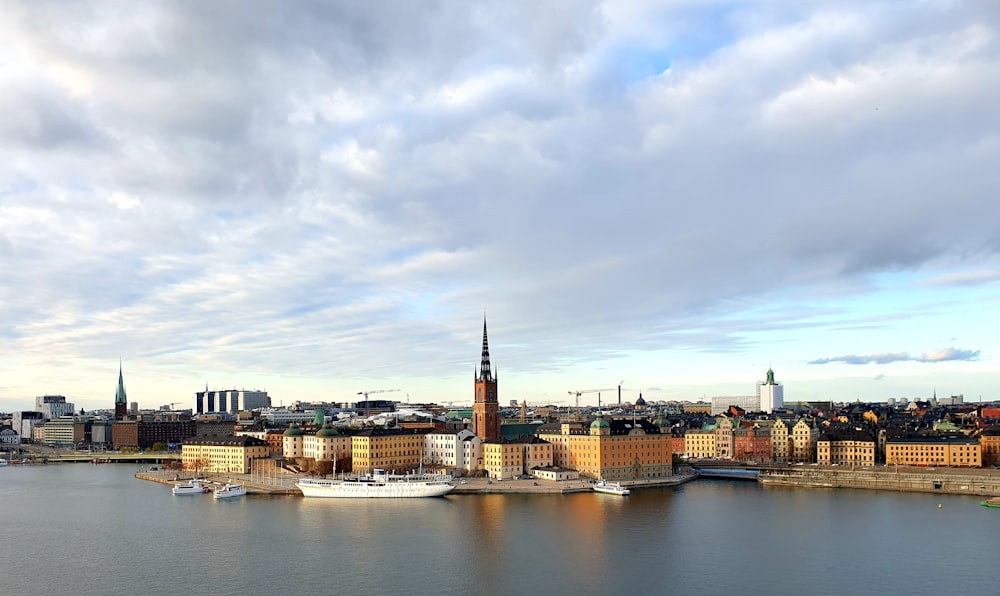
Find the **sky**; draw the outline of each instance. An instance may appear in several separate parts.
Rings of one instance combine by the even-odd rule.
[[[1000,399],[1000,109],[1000,2],[984,1],[834,1],[390,2],[9,2],[0,26],[0,412],[31,408],[35,395],[60,394],[87,409],[113,406],[120,363],[129,400],[146,407],[191,407],[199,389],[266,389],[275,403],[355,400],[362,390],[403,402],[471,403],[485,313],[500,400],[574,404],[577,390],[583,403],[642,397],[655,401],[752,394],[770,366],[791,400],[867,401],[962,394],[967,401]]]

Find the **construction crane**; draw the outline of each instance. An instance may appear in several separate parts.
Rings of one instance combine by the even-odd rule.
[[[368,397],[371,394],[375,394],[400,391],[397,389],[382,389],[378,390],[362,391],[357,392],[357,395],[363,395],[365,403],[365,416],[367,417],[369,414],[369,407],[370,403]]]
[[[171,410],[175,409],[175,406],[179,405],[183,405],[183,402],[174,402],[170,403]]]
[[[614,390],[614,388],[606,388],[604,389],[593,389],[573,391],[567,392],[571,395],[575,395],[576,401],[576,420],[579,421],[580,417],[579,412],[580,400],[580,396],[584,394],[597,393]]]

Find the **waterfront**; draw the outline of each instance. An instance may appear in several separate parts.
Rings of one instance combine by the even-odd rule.
[[[174,497],[165,485],[134,479],[137,466],[66,464],[3,469],[0,480],[6,542],[4,592],[11,594],[243,594],[324,592],[450,594],[599,593],[622,594],[696,593],[701,594],[992,593],[1000,516],[973,497],[848,490],[765,489],[752,482],[700,480],[677,487],[633,491],[628,498],[596,494],[451,496],[439,499],[383,500],[334,500],[255,496],[228,502],[201,496]]]

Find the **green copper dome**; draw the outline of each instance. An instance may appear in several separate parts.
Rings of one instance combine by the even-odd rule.
[[[659,428],[669,427],[671,422],[665,418],[661,415],[660,417],[656,418],[652,423]]]
[[[610,428],[609,422],[599,415],[589,427],[593,430],[604,428]]]
[[[339,436],[339,432],[328,423],[324,423],[321,429],[316,433],[316,437],[335,437]]]
[[[283,436],[289,437],[298,436],[302,436],[305,434],[303,430],[296,423],[292,423],[286,431],[284,431]]]

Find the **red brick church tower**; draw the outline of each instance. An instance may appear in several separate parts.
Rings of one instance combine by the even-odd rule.
[[[481,362],[478,372],[474,374],[475,384],[475,399],[473,407],[473,432],[482,440],[496,439],[500,438],[500,426],[501,422],[497,392],[497,378],[491,370],[487,334],[486,320],[484,315],[484,326]]]

